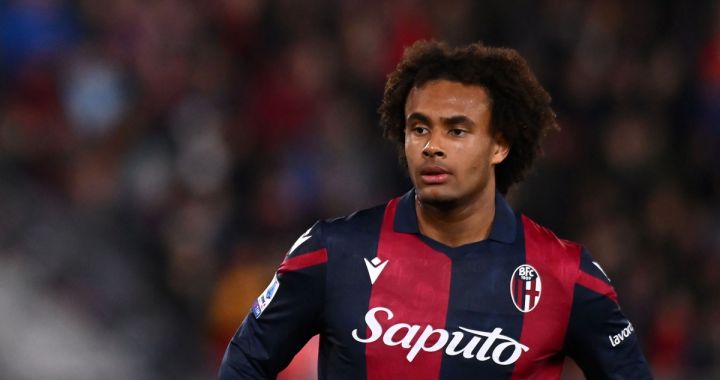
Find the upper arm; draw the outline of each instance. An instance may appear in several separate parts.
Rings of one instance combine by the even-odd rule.
[[[319,334],[322,318],[324,301],[327,254],[323,242],[321,224],[317,223],[300,237],[290,250],[268,286],[256,299],[249,313],[228,346],[220,371],[220,379],[275,378],[278,372],[287,366],[295,355],[313,335]]]
[[[630,322],[623,314],[617,301],[617,296],[609,280],[598,264],[596,264],[584,248],[581,253],[580,270],[574,288],[573,302],[566,340],[566,351],[578,364],[588,379],[647,379],[652,378],[646,361],[640,349],[636,331]]]

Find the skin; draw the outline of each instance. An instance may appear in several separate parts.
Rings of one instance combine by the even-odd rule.
[[[507,157],[510,147],[500,136],[491,134],[491,99],[483,87],[445,80],[433,80],[411,90],[407,98],[405,108],[405,150],[410,178],[416,189],[417,212],[419,228],[422,234],[451,247],[455,247],[486,239],[490,231],[495,212],[495,180],[494,167]]]

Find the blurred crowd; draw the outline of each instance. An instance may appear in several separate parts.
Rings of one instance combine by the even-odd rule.
[[[339,216],[384,202],[410,188],[390,143],[383,142],[376,112],[386,80],[408,43],[434,37],[457,45],[476,41],[519,49],[551,94],[562,131],[548,136],[542,157],[525,183],[512,190],[508,199],[518,209],[566,238],[584,243],[610,275],[658,379],[707,379],[720,377],[720,265],[720,168],[716,155],[720,147],[720,1],[590,1],[355,0],[108,0],[8,0],[0,2],[0,379],[212,379],[228,341],[296,237],[317,219]],[[314,365],[310,359],[296,366],[289,378],[302,378]],[[569,363],[567,379],[579,376]]]

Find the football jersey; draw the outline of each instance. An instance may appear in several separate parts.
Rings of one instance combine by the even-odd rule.
[[[220,369],[220,380],[274,378],[313,335],[319,334],[318,375],[320,379],[559,379],[565,356],[573,357],[588,379],[647,379],[652,378],[632,324],[623,315],[610,280],[582,246],[556,237],[552,232],[511,209],[500,193],[496,194],[494,219],[488,239],[454,248],[420,234],[415,207],[415,194],[413,190],[383,206],[357,212],[344,218],[317,222],[294,243],[267,289],[259,296],[228,347]]]

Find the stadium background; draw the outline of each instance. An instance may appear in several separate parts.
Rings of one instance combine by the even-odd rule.
[[[514,206],[565,237],[585,243],[613,279],[625,311],[634,323],[658,379],[707,379],[720,377],[720,164],[720,1],[507,1],[211,0],[7,1],[0,2],[0,377],[4,379],[212,379],[226,343],[290,245],[315,219],[336,216],[379,203],[409,188],[390,144],[381,141],[376,112],[387,73],[392,70],[405,46],[420,38],[438,38],[456,44],[477,41],[519,49],[553,97],[562,132],[550,136],[536,171],[509,196]],[[311,359],[284,378],[306,378]],[[564,378],[580,378],[572,368]]]

